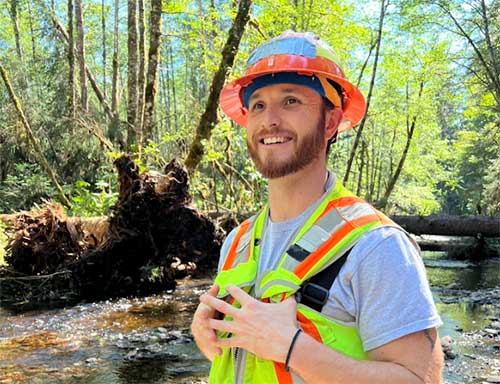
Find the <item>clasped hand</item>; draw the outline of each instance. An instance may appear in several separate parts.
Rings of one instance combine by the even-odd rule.
[[[215,354],[220,355],[222,347],[240,347],[264,359],[284,363],[292,339],[298,327],[296,316],[296,300],[292,297],[279,303],[264,303],[255,299],[239,288],[234,286],[227,286],[226,290],[242,307],[237,308],[217,298],[218,287],[214,286],[206,293],[200,297],[200,303],[193,318],[192,331],[196,342],[202,352],[212,361]],[[231,321],[215,319],[213,315],[217,312],[233,317]],[[216,330],[231,333],[231,338],[217,338]]]

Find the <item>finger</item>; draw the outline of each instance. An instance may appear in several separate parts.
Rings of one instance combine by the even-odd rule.
[[[242,347],[242,343],[241,339],[235,336],[228,338],[219,338],[215,343],[218,347],[222,348],[241,347]]]
[[[233,321],[217,320],[212,319],[208,321],[208,323],[209,327],[216,330],[233,333],[237,333],[238,329],[236,325]]]
[[[207,340],[208,340],[210,344],[210,348],[212,352],[220,356],[222,353],[222,349],[216,345],[217,341],[217,336],[215,332],[213,331],[211,331],[207,336]]]
[[[200,320],[201,319],[205,320],[211,318],[214,310],[210,307],[203,303],[200,303],[197,309],[193,318],[196,319]]]
[[[242,306],[256,301],[256,299],[255,299],[249,295],[240,288],[235,286],[229,285],[225,287],[227,291],[236,301],[238,301]]]
[[[239,310],[222,300],[216,298],[205,294],[200,297],[200,301],[204,304],[226,315],[228,315],[234,318],[238,314]]]
[[[218,285],[214,285],[205,293],[207,293],[212,296],[216,297],[219,291],[219,287]]]

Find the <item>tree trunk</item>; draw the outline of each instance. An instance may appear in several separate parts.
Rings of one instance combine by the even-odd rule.
[[[107,115],[111,118],[113,117],[111,110],[104,97],[102,92],[99,87],[95,79],[90,71],[86,65],[85,67],[85,72],[88,79],[96,96]],[[60,33],[66,43],[68,43],[69,39],[67,31],[65,29],[54,13],[49,9],[46,8],[53,22],[55,27]]]
[[[387,187],[382,198],[382,200],[378,206],[382,209],[386,207],[389,198],[403,169],[403,168],[414,133],[418,114],[416,111],[411,120],[411,124],[409,124],[409,115],[407,121],[407,137],[406,144],[399,162],[395,172],[388,183]],[[418,100],[420,100],[423,93],[424,83],[422,80],[419,87]],[[409,97],[407,92],[407,102],[409,105]]]
[[[137,4],[136,0],[128,0],[128,66],[127,64],[128,72],[128,82],[127,80],[128,88],[127,127],[127,143],[128,147],[136,143],[137,137],[137,128],[138,98],[138,64],[137,19],[136,12]]]
[[[475,238],[469,237],[460,237],[458,238],[453,238],[449,240],[445,238],[446,239],[439,239],[417,238],[416,240],[422,251],[435,251],[439,252],[452,250],[457,249],[461,249],[473,246],[476,240]]]
[[[377,35],[377,42],[373,66],[372,74],[367,97],[366,104],[366,109],[365,114],[357,130],[355,140],[351,151],[343,181],[344,184],[347,184],[351,170],[353,162],[355,158],[357,148],[361,139],[362,133],[365,125],[372,96],[374,87],[379,56],[382,37],[383,25],[386,11],[389,4],[389,0],[382,0],[379,21],[379,25]]]
[[[103,74],[103,95],[106,99],[107,98],[106,87],[106,78],[107,80],[106,71],[107,58],[106,35],[106,27],[105,6],[105,2],[106,1],[102,0],[101,5],[101,18],[102,40],[102,58],[103,64],[102,62]]]
[[[112,85],[111,108],[114,116],[118,116],[119,100],[119,67],[118,60],[119,40],[118,36],[119,16],[119,0],[114,0],[114,22],[113,45],[112,72]]]
[[[483,23],[483,28],[486,44],[487,50],[492,68],[492,71],[494,75],[492,81],[493,79],[494,93],[496,94],[497,106],[497,111],[500,112],[500,68],[498,48],[496,48],[492,42],[490,32],[489,22],[486,5],[484,0],[481,0],[481,16]]]
[[[148,67],[145,94],[144,125],[143,123],[143,146],[147,145],[147,140],[152,139],[155,125],[155,100],[157,91],[158,73],[160,58],[161,26],[162,22],[161,5],[161,0],[151,0],[150,27],[150,39],[148,57]]]
[[[173,106],[173,131],[176,132],[178,131],[178,120],[177,99],[175,81],[175,70],[173,56],[173,51],[172,44],[169,44],[169,52],[170,74],[170,82],[172,89],[172,100],[168,103]],[[186,93],[185,97],[188,95]],[[187,72],[187,65],[186,70]],[[187,103],[184,104],[187,105]],[[186,114],[183,115],[186,116]]]
[[[15,38],[16,50],[17,56],[21,63],[23,60],[22,45],[21,47],[20,36],[18,18],[18,10],[19,0],[10,0],[10,8],[9,8],[13,29]]]
[[[138,103],[137,126],[137,131],[142,141],[144,119],[145,97],[146,69],[145,37],[145,23],[144,0],[138,0],[139,8],[138,22],[139,32],[138,40],[139,44],[138,51],[139,49],[138,88]],[[160,5],[160,15],[161,13],[161,3]],[[151,25],[150,27],[150,35],[151,33]]]
[[[401,226],[410,233],[418,235],[422,234],[435,235],[458,236],[472,236],[477,237],[479,234],[484,237],[500,237],[500,217],[476,216],[461,216],[439,215],[433,215],[429,216],[391,216],[391,219]]]
[[[369,51],[365,60],[363,64],[357,79],[356,86],[357,87],[359,88],[365,70],[367,66],[373,50],[378,44],[378,41],[372,41],[372,43],[370,46]]]
[[[77,38],[76,47],[79,64],[80,95],[81,101],[81,107],[84,112],[88,112],[88,97],[87,78],[86,73],[85,50],[85,37],[84,32],[83,17],[82,0],[75,0],[75,12],[77,28]]]
[[[73,0],[68,0],[67,8],[68,30],[68,43],[66,48],[67,52],[68,64],[69,69],[68,78],[68,92],[67,107],[69,112],[69,116],[73,119],[76,117],[75,98],[76,100],[75,79],[75,58],[74,51],[75,53],[74,40],[74,30],[73,26],[74,24],[73,19],[74,9]]]
[[[37,56],[36,51],[36,45],[34,29],[33,24],[33,15],[31,7],[31,0],[28,0],[27,2],[29,18],[29,23],[31,38],[32,51],[32,55],[33,61],[36,61]]]
[[[210,138],[213,128],[217,122],[217,109],[218,101],[228,70],[232,67],[237,50],[246,25],[249,19],[249,13],[252,0],[240,0],[237,14],[229,31],[228,38],[223,49],[220,66],[215,74],[213,79],[209,96],[206,104],[205,111],[201,117],[197,127],[194,140],[190,147],[188,155],[185,161],[185,165],[190,173],[194,171],[200,162],[204,154],[204,149],[202,141]]]
[[[30,142],[32,144],[39,162],[42,166],[51,180],[61,201],[65,206],[70,207],[71,203],[65,195],[60,184],[57,182],[57,176],[54,171],[50,166],[44,155],[39,142],[35,136],[25,116],[18,99],[14,92],[6,71],[1,62],[0,64],[0,73],[7,89],[12,102],[25,129]]]

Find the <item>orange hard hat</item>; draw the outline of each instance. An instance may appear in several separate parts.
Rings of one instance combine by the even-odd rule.
[[[243,97],[244,90],[251,85],[254,80],[265,75],[276,74],[286,72],[291,72],[318,78],[325,89],[322,95],[331,101],[334,105],[343,108],[343,120],[339,127],[339,133],[352,128],[363,118],[366,108],[365,100],[362,94],[353,84],[348,81],[339,66],[335,63],[336,59],[333,49],[310,32],[304,33],[299,33],[291,31],[285,31],[279,36],[266,42],[257,48],[250,56],[247,63],[247,69],[242,77],[226,85],[221,92],[220,105],[226,115],[241,126],[247,126],[248,111],[245,105]]]

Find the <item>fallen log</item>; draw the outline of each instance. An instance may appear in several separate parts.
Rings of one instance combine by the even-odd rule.
[[[449,257],[455,259],[480,260],[486,258],[500,256],[500,244],[496,238],[472,237],[460,237],[438,236],[419,236],[415,238],[422,251],[447,252]]]
[[[430,216],[391,216],[391,219],[400,225],[409,232],[416,235],[421,235],[423,234],[432,235],[486,237],[500,237],[500,217],[476,216],[462,216],[440,215],[432,215]]]
[[[435,251],[439,252],[448,251],[456,249],[462,249],[468,247],[474,246],[477,240],[477,239],[469,237],[465,238],[452,238],[454,239],[446,238],[440,238],[442,239],[431,238],[433,239],[417,237],[416,240],[422,251]]]

